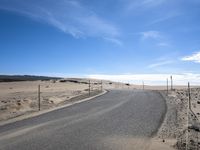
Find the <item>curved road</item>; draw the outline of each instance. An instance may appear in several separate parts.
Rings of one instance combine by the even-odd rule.
[[[0,127],[0,149],[3,150],[76,150],[121,150],[148,149],[148,144],[150,139],[157,130],[162,122],[166,109],[165,101],[158,92],[134,90],[113,90],[102,96],[96,98],[92,100],[70,106],[70,107],[60,109],[32,118],[6,125]]]

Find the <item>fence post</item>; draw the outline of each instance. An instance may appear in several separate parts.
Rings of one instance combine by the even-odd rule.
[[[188,143],[189,145],[189,133],[188,129],[189,123],[189,116],[190,102],[190,98],[191,100],[190,93],[190,84],[188,81],[188,99],[187,112],[187,124],[186,128],[187,126],[186,135],[186,150],[188,150],[189,146]]]
[[[90,91],[91,93],[90,89],[91,90],[90,79],[89,82],[89,91],[88,89],[89,93],[89,97],[90,95]]]
[[[171,92],[173,89],[173,78],[174,77],[170,76],[171,80]]]
[[[189,104],[189,108],[191,111],[191,96],[190,83],[188,81],[188,94]]]
[[[144,89],[144,81],[142,82],[143,86],[143,91]]]
[[[41,106],[40,101],[40,85],[38,85],[38,108],[39,112],[41,108],[39,107],[41,107],[40,104]]]
[[[168,86],[168,77],[167,79],[167,96],[168,94],[169,89]]]
[[[103,83],[101,79],[101,93],[103,90]]]

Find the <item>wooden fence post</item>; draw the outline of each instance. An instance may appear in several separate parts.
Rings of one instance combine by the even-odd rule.
[[[144,89],[144,81],[142,82],[143,86],[143,91]]]
[[[103,90],[103,83],[101,79],[101,93]]]
[[[89,97],[90,95],[91,90],[90,92],[91,89],[91,85],[90,84],[91,84],[89,79],[89,90],[88,89],[89,93]]]
[[[188,94],[189,104],[189,108],[191,111],[191,96],[190,83],[188,81]]]
[[[170,76],[171,80],[171,92],[173,89],[173,78],[174,77]]]
[[[40,102],[41,104],[40,99],[40,92],[41,94],[40,89],[40,85],[38,85],[38,109],[40,112],[41,108],[40,109],[41,105]]]
[[[167,79],[167,96],[168,94],[169,89],[168,86],[168,77]]]

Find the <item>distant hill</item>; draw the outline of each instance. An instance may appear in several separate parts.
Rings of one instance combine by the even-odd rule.
[[[45,80],[54,80],[61,79],[63,78],[55,77],[40,76],[26,75],[0,75],[0,82],[9,82],[24,81],[30,81]]]

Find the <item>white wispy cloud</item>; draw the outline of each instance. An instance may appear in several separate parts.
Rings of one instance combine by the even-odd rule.
[[[112,23],[99,16],[94,12],[89,9],[78,1],[74,0],[58,0],[60,1],[52,0],[42,0],[38,1],[30,0],[0,0],[0,9],[11,11],[22,14],[36,20],[42,21],[47,23],[76,38],[85,37],[100,37],[102,38],[113,39],[109,41],[115,43],[121,43],[120,38],[120,32],[118,28]]]
[[[165,42],[161,42],[156,45],[162,47],[166,47],[170,46],[170,44]]]
[[[162,37],[160,32],[156,31],[147,31],[139,33],[141,34],[143,40],[148,39],[160,39]]]
[[[133,10],[137,8],[150,8],[158,6],[164,3],[165,2],[167,1],[165,0],[133,0],[135,1],[131,0],[124,1],[126,2],[126,8],[128,11]]]
[[[175,61],[169,60],[165,60],[167,61],[163,61],[155,63],[154,63],[148,66],[148,68],[153,68],[162,66],[170,64],[171,64]]]
[[[143,41],[149,40],[153,40],[154,41],[156,46],[163,47],[169,47],[170,45],[168,41],[168,39],[166,35],[161,32],[153,30],[149,30],[149,31],[140,32],[139,35],[140,35],[140,39]]]
[[[197,52],[191,55],[182,57],[181,60],[184,61],[189,61],[197,63],[200,63],[200,51],[198,52]]]
[[[159,16],[161,17],[155,19],[148,24],[151,25],[166,21],[167,21],[174,18],[179,16],[182,15],[180,12],[170,12],[167,14],[160,14],[163,16]]]
[[[122,41],[118,40],[119,39],[105,37],[104,39],[107,41],[114,43],[120,46],[124,45],[123,44]]]
[[[117,75],[111,75],[101,74],[89,75],[85,76],[89,78],[100,79],[109,80],[119,82],[129,82],[135,84],[141,84],[143,80],[147,85],[165,85],[166,83],[166,79],[173,75],[174,83],[176,85],[187,85],[187,82],[190,82],[192,86],[193,85],[200,85],[200,74],[184,73],[180,74],[139,74]]]
[[[167,0],[142,0],[141,2],[141,6],[142,5],[153,7],[151,6],[157,6],[162,4]]]

